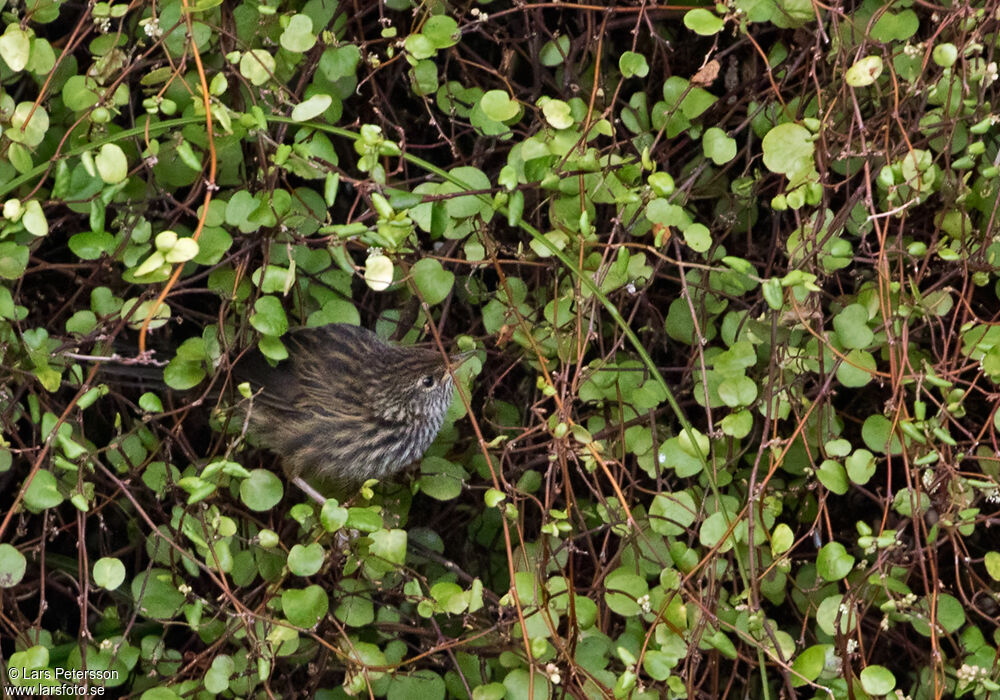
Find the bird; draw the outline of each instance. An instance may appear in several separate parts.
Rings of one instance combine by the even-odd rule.
[[[422,456],[439,432],[453,395],[454,382],[452,371],[472,353],[447,356],[433,350],[392,344],[359,325],[338,323],[294,330],[283,337],[289,357],[273,367],[258,350],[247,354],[236,362],[231,373],[237,385],[246,382],[249,390],[234,409],[245,421],[250,439],[280,457],[286,477],[320,504],[327,500],[304,480],[315,478],[343,490],[372,479],[389,477]]]

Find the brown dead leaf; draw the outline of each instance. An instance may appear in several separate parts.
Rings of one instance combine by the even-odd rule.
[[[720,63],[717,59],[712,59],[698,70],[695,75],[691,78],[691,83],[695,85],[708,86],[712,84],[718,77],[720,70]]]

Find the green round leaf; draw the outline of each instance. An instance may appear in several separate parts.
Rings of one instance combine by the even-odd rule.
[[[753,428],[753,414],[748,410],[743,409],[732,413],[724,417],[720,424],[721,429],[724,434],[734,438],[741,439],[747,436]]]
[[[953,43],[943,43],[935,46],[932,53],[932,57],[935,63],[939,66],[947,68],[955,64],[958,57],[958,49]]]
[[[561,100],[555,99],[549,99],[542,104],[542,113],[546,120],[553,128],[560,129],[565,129],[573,125],[574,121],[569,104]]]
[[[429,16],[422,29],[421,32],[430,42],[435,49],[443,49],[457,44],[461,36],[458,27],[457,21],[448,15],[440,14]]]
[[[292,120],[299,122],[304,122],[319,116],[328,109],[333,102],[333,98],[329,95],[320,93],[314,95],[303,102],[297,105],[292,109],[291,116]]]
[[[86,260],[98,259],[103,255],[112,252],[115,240],[111,234],[103,231],[91,231],[75,234],[69,238],[68,244],[71,251],[80,258]]]
[[[312,543],[306,546],[299,544],[294,545],[289,552],[287,562],[290,571],[297,576],[312,576],[320,570],[325,557],[325,551],[319,543]]]
[[[108,590],[115,590],[125,581],[126,571],[124,564],[119,559],[112,557],[104,557],[95,562],[93,569],[93,574],[94,582],[99,586]]]
[[[423,258],[415,263],[411,269],[411,274],[418,289],[425,302],[431,305],[438,304],[446,298],[451,291],[454,281],[454,273],[444,269],[438,260],[431,258]]]
[[[409,35],[404,42],[404,48],[414,59],[419,60],[429,59],[435,55],[437,50],[431,39],[421,33]]]
[[[791,677],[793,686],[798,687],[817,679],[827,666],[828,660],[835,655],[835,647],[831,644],[819,644],[808,647],[796,657],[791,667],[795,673]]]
[[[771,541],[771,547],[773,555],[779,555],[784,553],[790,549],[794,543],[794,534],[790,527],[784,523],[779,523],[775,528],[772,534]]]
[[[644,611],[639,600],[649,593],[648,585],[645,579],[622,569],[618,569],[607,576],[604,583],[604,600],[610,610],[625,617],[632,617]]]
[[[869,665],[860,672],[860,679],[862,686],[866,692],[875,695],[888,695],[896,688],[896,680],[892,672],[883,666],[877,665]]]
[[[647,76],[649,72],[649,66],[647,62],[646,57],[642,54],[631,51],[625,51],[619,58],[619,68],[624,78],[638,77],[643,78]]]
[[[43,107],[37,106],[32,102],[21,102],[15,108],[10,121],[10,125],[2,134],[14,142],[22,144],[28,148],[32,148],[40,144],[49,128],[49,115]]]
[[[720,165],[724,164],[732,160],[737,155],[737,145],[736,140],[726,135],[725,131],[717,127],[710,127],[705,133],[702,139],[703,151],[715,164]]]
[[[839,338],[844,347],[852,349],[870,346],[874,339],[874,334],[868,326],[868,313],[864,306],[856,303],[847,306],[838,314],[834,317],[833,324]]]
[[[116,184],[124,181],[128,175],[128,163],[124,152],[117,144],[107,143],[102,145],[94,159],[98,174],[105,183]]]
[[[734,408],[737,407],[749,406],[756,400],[758,392],[757,386],[752,380],[745,376],[739,376],[722,381],[718,386],[718,392],[719,396],[726,405]]]
[[[539,53],[539,59],[543,66],[553,67],[561,64],[565,59],[570,47],[570,37],[564,34],[553,40],[547,41],[542,47]]]
[[[845,460],[846,473],[853,483],[862,485],[868,482],[875,473],[877,464],[874,455],[867,450],[863,449],[857,450]]]
[[[250,318],[251,325],[263,335],[278,337],[286,333],[289,327],[287,317],[280,301],[274,296],[266,295],[259,298],[254,305],[255,312]]]
[[[892,431],[892,422],[885,416],[878,414],[872,414],[867,417],[862,426],[862,438],[867,447],[873,451],[883,454],[900,454],[902,450],[902,445],[898,436]]]
[[[817,571],[826,581],[834,581],[842,579],[850,573],[856,561],[855,557],[849,554],[843,545],[837,542],[829,542],[818,553],[816,565]]]
[[[296,14],[290,18],[286,27],[280,37],[279,42],[284,49],[293,53],[303,53],[310,50],[316,43],[317,37],[312,33],[313,25],[311,18],[304,14]]]
[[[380,253],[376,253],[368,256],[365,263],[365,267],[364,278],[367,285],[372,289],[376,291],[382,291],[388,288],[392,284],[394,275],[394,266],[391,260],[386,256]]]
[[[185,237],[177,240],[173,246],[164,256],[166,263],[179,263],[188,261],[196,257],[199,251],[199,243],[192,238]]]
[[[41,205],[36,199],[30,199],[24,205],[24,210],[21,221],[25,228],[30,234],[40,237],[47,235],[49,231],[48,222]]]
[[[270,471],[262,469],[254,469],[251,473],[249,478],[243,480],[240,486],[240,498],[250,509],[259,512],[268,511],[280,501],[283,494],[283,488],[281,480]]]
[[[444,700],[446,693],[446,685],[444,679],[437,673],[429,669],[424,669],[405,674],[394,675],[388,687],[387,700],[409,700],[418,698],[422,700]]]
[[[513,100],[505,90],[490,90],[481,96],[479,105],[485,115],[491,119],[498,122],[505,122],[518,116],[521,112],[521,108],[517,101]]]
[[[707,251],[711,248],[712,242],[711,234],[708,228],[702,224],[698,223],[694,223],[684,227],[682,234],[687,245],[696,252],[702,253]]]
[[[16,73],[24,70],[28,62],[30,53],[30,39],[27,33],[20,28],[17,22],[12,22],[7,25],[4,33],[0,38],[0,55],[12,72]]]
[[[684,17],[684,25],[689,29],[702,36],[710,36],[716,34],[721,31],[724,26],[724,21],[709,10],[702,8],[697,8],[687,12]]]
[[[23,578],[26,568],[26,559],[19,551],[11,545],[3,542],[0,546],[0,588],[10,588],[18,584]]]
[[[726,535],[734,518],[731,514],[727,517],[724,512],[720,511],[711,514],[703,521],[699,531],[699,540],[702,545],[708,547],[714,547],[720,543],[719,552],[728,552],[735,543],[734,532],[730,532],[728,538]]]
[[[271,79],[276,65],[274,57],[264,49],[253,49],[244,53],[240,61],[240,73],[254,85],[259,86],[263,85]]]
[[[312,627],[327,614],[329,607],[329,600],[324,590],[319,585],[313,585],[303,589],[286,589],[282,594],[281,599],[282,611],[291,624],[307,629]]]
[[[856,87],[864,87],[873,84],[880,75],[883,69],[883,62],[880,56],[866,56],[855,62],[847,71],[845,75],[845,81],[849,86]]]
[[[990,577],[995,581],[1000,581],[1000,552],[994,551],[990,551],[986,553],[984,562],[986,570]]]
[[[814,149],[813,136],[809,130],[800,125],[792,123],[783,123],[772,128],[764,137],[761,144],[763,152],[763,162],[768,169],[775,173],[789,174],[806,170],[814,166],[813,157]]]
[[[835,460],[827,459],[822,462],[816,473],[818,480],[828,489],[832,492],[838,495],[842,495],[846,494],[849,488],[849,483],[847,473],[843,466]]]
[[[837,379],[844,387],[855,388],[867,385],[872,379],[873,373],[876,369],[876,362],[872,354],[864,350],[855,349],[850,351],[838,367],[836,373]]]
[[[650,506],[649,513],[650,528],[657,534],[668,536],[682,535],[688,527],[694,523],[698,513],[698,509],[692,496],[685,490],[672,493],[660,493],[655,496]]]
[[[39,470],[32,480],[24,496],[25,505],[31,510],[36,512],[57,506],[65,500],[59,490],[57,478],[50,472],[46,470]]]

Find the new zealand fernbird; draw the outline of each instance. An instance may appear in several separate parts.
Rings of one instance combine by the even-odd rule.
[[[287,476],[313,498],[322,501],[322,497],[302,479],[315,477],[344,489],[372,478],[382,478],[395,473],[423,455],[441,427],[453,393],[453,379],[448,364],[455,368],[468,354],[447,358],[435,350],[392,345],[368,330],[347,323],[295,330],[284,337],[289,358],[273,367],[258,352],[247,355],[233,366],[234,381],[249,383],[251,396],[239,404],[238,413],[247,420],[249,434],[257,443],[280,456]]]

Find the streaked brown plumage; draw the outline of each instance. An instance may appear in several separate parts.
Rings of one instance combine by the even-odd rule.
[[[287,475],[301,485],[301,477],[319,476],[322,480],[340,485],[358,484],[369,478],[382,478],[395,473],[422,455],[439,431],[453,392],[453,382],[444,357],[437,351],[389,344],[367,329],[345,324],[333,324],[321,327],[299,329],[283,337],[290,358],[273,367],[257,353],[246,357],[234,367],[233,375],[238,382],[248,381],[254,396],[240,403],[249,414],[249,433],[259,444],[280,456]]]

